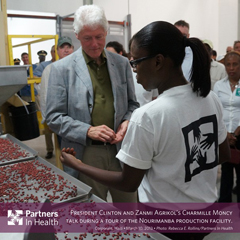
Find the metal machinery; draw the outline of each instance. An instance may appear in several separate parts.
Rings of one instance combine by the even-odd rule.
[[[11,130],[8,130],[13,128],[7,126],[9,123],[8,109],[8,105],[5,104],[3,107],[3,105],[6,101],[16,93],[23,87],[27,84],[27,74],[26,70],[27,66],[0,66],[0,80],[1,78],[0,85],[0,91],[1,93],[0,98],[1,118],[1,123],[4,130],[9,129],[7,130],[11,132]],[[2,130],[0,133],[1,134]]]
[[[1,78],[0,85],[0,93],[1,91],[0,100],[0,106],[5,102],[13,95],[17,92],[23,87],[27,84],[27,75],[26,70],[27,66],[22,66],[18,65],[20,66],[0,66],[0,80]]]

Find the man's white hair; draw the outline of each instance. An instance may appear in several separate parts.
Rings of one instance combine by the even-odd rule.
[[[87,26],[94,29],[95,28],[99,26],[102,26],[107,32],[108,26],[108,22],[105,15],[104,11],[101,7],[94,5],[86,5],[79,7],[76,12],[75,12],[73,25],[74,31],[77,35],[85,26]]]

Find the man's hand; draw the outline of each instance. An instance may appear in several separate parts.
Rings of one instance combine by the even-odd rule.
[[[117,130],[116,136],[114,140],[109,143],[114,144],[115,144],[122,141],[126,133],[128,126],[129,122],[130,121],[126,120],[120,124]]]
[[[87,135],[90,139],[105,142],[109,142],[111,143],[116,137],[116,135],[114,131],[110,128],[105,125],[101,125],[99,126],[94,127],[92,126],[90,127],[87,133]]]

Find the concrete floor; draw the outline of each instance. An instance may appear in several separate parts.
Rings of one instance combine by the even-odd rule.
[[[44,160],[47,153],[46,148],[45,142],[45,138],[44,135],[40,135],[39,137],[31,140],[26,141],[22,141],[22,143],[35,150],[39,153],[39,156],[43,158]],[[46,159],[49,162],[54,165],[56,165],[56,161],[55,154],[52,155],[54,156],[50,159]],[[54,139],[53,142],[54,144]]]

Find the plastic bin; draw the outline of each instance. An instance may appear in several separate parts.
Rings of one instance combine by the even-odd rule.
[[[12,120],[15,136],[18,139],[22,141],[31,139],[36,138],[40,136],[39,127],[37,116],[37,113],[36,106],[35,102],[29,102],[29,105],[18,107],[10,106],[9,109],[9,113]]]

